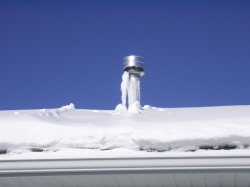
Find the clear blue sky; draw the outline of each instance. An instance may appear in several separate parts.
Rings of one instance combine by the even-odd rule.
[[[133,54],[142,56],[145,60],[145,75],[141,80],[141,103],[161,107],[186,107],[228,105],[250,105],[250,1],[131,1],[17,1],[10,1],[0,1],[0,110],[54,108],[71,103],[75,104],[76,108],[101,109],[114,109],[117,104],[121,102],[120,88],[123,60],[125,56]]]

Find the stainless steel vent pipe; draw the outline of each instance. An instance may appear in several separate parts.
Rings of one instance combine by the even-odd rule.
[[[123,70],[128,72],[129,74],[129,78],[128,97],[128,103],[130,107],[135,101],[139,101],[140,104],[140,76],[141,78],[144,74],[144,60],[142,57],[134,55],[130,55],[132,56],[128,56],[123,59],[124,63],[123,66]]]

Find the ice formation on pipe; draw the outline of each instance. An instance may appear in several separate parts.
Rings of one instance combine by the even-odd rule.
[[[122,96],[122,105],[126,107],[126,99],[128,95],[128,108],[134,108],[134,106],[139,106],[138,111],[141,109],[140,102],[140,77],[141,77],[145,74],[144,71],[144,60],[141,56],[131,55],[126,57],[122,60],[124,61],[123,66],[124,73],[123,73],[121,86]],[[117,109],[120,108],[119,106]]]
[[[137,77],[131,77],[129,82],[128,95],[128,102],[129,106],[131,106],[136,102],[140,104],[140,79]]]
[[[121,98],[122,102],[122,106],[120,106],[118,105],[115,110],[118,111],[122,112],[127,111],[123,108],[126,108],[126,103],[127,97],[128,95],[128,100],[129,112],[136,113],[140,112],[140,107],[141,109],[140,102],[140,78],[136,76],[130,75],[129,76],[129,72],[125,71],[124,72],[122,76],[121,90],[122,94]]]
[[[126,100],[128,91],[129,81],[129,73],[125,71],[122,76],[121,90],[122,94],[121,98],[122,102],[122,105],[126,106]]]

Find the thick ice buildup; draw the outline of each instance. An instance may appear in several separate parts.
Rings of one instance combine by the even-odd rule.
[[[122,76],[121,90],[122,94],[121,98],[122,102],[122,105],[126,106],[126,99],[128,90],[129,82],[129,73],[125,71]]]
[[[137,99],[133,104],[129,105],[129,107],[128,112],[131,113],[141,113],[142,112],[140,103]]]
[[[131,77],[130,79],[128,91],[128,98],[129,106],[130,106],[136,101],[138,101],[140,105],[140,79],[137,77]]]

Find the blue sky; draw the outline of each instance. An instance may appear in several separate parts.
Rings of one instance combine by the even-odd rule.
[[[117,104],[121,102],[120,86],[122,73],[123,58],[128,55],[135,54],[145,58],[145,75],[141,80],[141,105],[147,104],[160,107],[190,107],[228,105],[250,105],[250,1],[113,1],[109,1],[0,1],[0,110],[54,108],[71,103],[75,104],[76,108],[101,109],[114,109]]]

